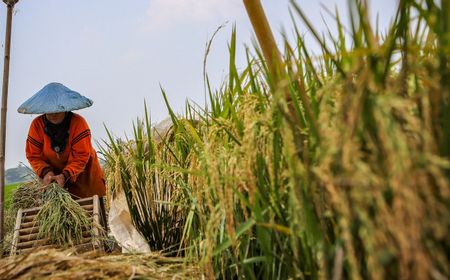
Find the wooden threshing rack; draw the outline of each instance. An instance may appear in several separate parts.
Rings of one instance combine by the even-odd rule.
[[[40,249],[57,248],[55,245],[47,245],[47,240],[38,238],[39,225],[36,223],[35,219],[41,207],[34,207],[36,208],[20,209],[18,211],[15,225],[11,251],[11,255],[15,255],[32,251],[39,247]],[[107,225],[105,211],[104,200],[95,195],[96,196],[75,200],[80,204],[82,208],[86,210],[89,218],[92,223],[91,227],[84,230],[83,235],[83,239],[81,243],[74,246],[77,252],[84,252],[96,250],[103,250],[102,239]]]

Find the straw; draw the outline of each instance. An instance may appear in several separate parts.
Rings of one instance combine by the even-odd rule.
[[[53,250],[47,250],[37,251],[27,255],[12,257],[0,260],[0,278],[3,279],[99,279],[201,279],[201,275],[198,268],[190,264],[185,264],[185,260],[181,258],[168,258],[155,253],[142,255],[112,255],[108,256],[89,253],[80,255],[73,255],[72,250],[64,251]]]

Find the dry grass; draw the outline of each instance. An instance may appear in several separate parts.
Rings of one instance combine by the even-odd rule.
[[[0,260],[0,279],[59,279],[63,280],[96,279],[202,279],[201,274],[196,266],[189,264],[185,264],[183,259],[179,258],[167,258],[158,254],[134,255],[107,255],[96,253],[89,253],[80,255],[76,255],[71,251],[44,250],[46,251],[37,251],[29,254]]]

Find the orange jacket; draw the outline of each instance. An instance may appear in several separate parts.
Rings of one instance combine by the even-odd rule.
[[[56,174],[65,174],[69,192],[78,197],[83,198],[95,195],[104,196],[106,189],[103,173],[98,160],[96,152],[91,143],[91,135],[90,130],[84,118],[77,114],[73,114],[70,125],[68,142],[63,152],[58,154],[52,149],[50,137],[44,133],[44,121],[45,115],[41,115],[32,121],[26,143],[26,156],[33,169],[37,176],[43,178],[46,173],[51,170]]]

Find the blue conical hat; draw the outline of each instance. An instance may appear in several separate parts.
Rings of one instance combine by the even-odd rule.
[[[36,114],[55,113],[71,111],[89,107],[94,103],[89,99],[59,83],[50,83],[43,88],[21,105],[18,109],[18,113],[29,114]]]

